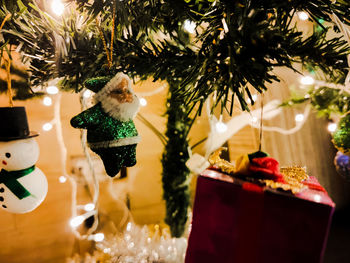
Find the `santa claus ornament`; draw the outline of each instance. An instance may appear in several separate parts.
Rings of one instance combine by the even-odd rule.
[[[35,166],[39,156],[39,148],[37,143],[34,138],[39,134],[29,131],[26,113],[24,107],[1,107],[0,112],[1,119],[0,140],[0,207],[6,211],[14,213],[26,213],[32,211],[42,203],[46,196],[48,188],[47,179],[41,170]]]
[[[118,174],[122,167],[130,167],[136,165],[136,146],[140,139],[134,124],[133,120],[139,108],[139,101],[131,87],[131,81],[128,76],[122,73],[118,73],[113,78],[107,77],[101,77],[90,79],[85,82],[85,87],[96,93],[94,98],[95,102],[94,106],[82,112],[71,119],[71,125],[75,128],[87,129],[87,142],[92,151],[98,154],[102,160],[107,174],[112,177]]]

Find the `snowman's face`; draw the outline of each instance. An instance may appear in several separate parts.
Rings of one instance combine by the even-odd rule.
[[[33,165],[37,162],[39,155],[39,148],[37,143],[33,137],[29,139],[17,140],[6,142],[0,142],[0,167],[8,171],[19,170],[27,168]]]

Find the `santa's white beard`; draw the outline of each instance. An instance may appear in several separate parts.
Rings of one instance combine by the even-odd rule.
[[[139,100],[135,94],[133,96],[133,101],[130,103],[127,102],[121,103],[116,99],[109,96],[107,96],[102,100],[100,101],[102,105],[103,110],[111,116],[116,119],[123,121],[127,121],[134,118],[138,111],[140,105]]]

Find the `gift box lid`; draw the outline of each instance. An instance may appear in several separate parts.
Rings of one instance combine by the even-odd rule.
[[[252,191],[265,192],[269,192],[282,195],[286,195],[294,198],[298,198],[313,202],[335,207],[335,204],[329,196],[326,191],[319,183],[315,177],[311,176],[306,180],[302,182],[307,187],[298,193],[294,194],[290,192],[277,189],[274,189],[270,187],[248,182],[242,179],[230,176],[218,170],[212,166],[202,172],[200,175],[209,178],[239,185],[248,190]]]

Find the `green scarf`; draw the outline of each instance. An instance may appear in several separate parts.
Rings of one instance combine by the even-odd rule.
[[[31,195],[31,193],[18,182],[17,179],[27,175],[35,170],[35,165],[34,165],[30,167],[22,170],[12,171],[7,171],[3,169],[0,172],[0,183],[4,183],[8,189],[20,199],[20,200]]]

